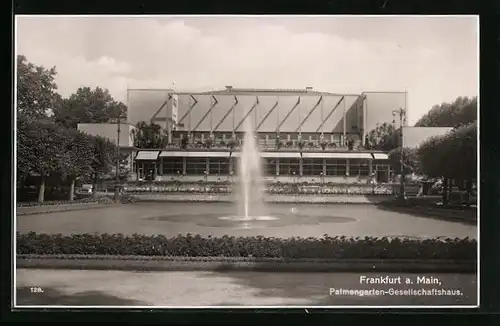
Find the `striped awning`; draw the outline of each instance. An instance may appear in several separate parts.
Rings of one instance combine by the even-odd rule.
[[[389,158],[387,154],[383,153],[371,153],[373,154],[373,158],[377,160],[385,160]]]
[[[159,151],[139,151],[135,159],[138,160],[157,160],[158,157],[160,153]]]

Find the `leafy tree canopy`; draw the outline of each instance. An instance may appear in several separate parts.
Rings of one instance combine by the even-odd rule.
[[[57,86],[54,80],[56,75],[56,71],[55,67],[47,69],[42,66],[37,66],[29,62],[26,57],[22,55],[18,55],[17,60],[17,112],[19,116],[26,115],[33,117],[42,117],[47,116],[54,107],[58,95],[56,92]]]
[[[73,94],[68,98],[60,99],[54,109],[54,117],[56,122],[70,128],[76,128],[78,123],[106,123],[119,117],[124,119],[127,114],[127,107],[121,102],[115,101],[107,89],[103,89],[98,87],[93,90],[89,87],[81,87]]]
[[[472,180],[477,178],[477,122],[473,122],[467,125],[457,128],[445,135],[432,137],[426,141],[419,147],[418,152],[422,173],[430,177],[442,177],[460,180]]]
[[[376,128],[372,130],[366,135],[365,144],[365,148],[371,150],[390,151],[398,146],[398,137],[397,132],[392,124],[385,122],[381,124],[378,124]]]
[[[443,103],[435,106],[414,125],[417,127],[455,127],[455,128],[466,125],[477,120],[477,97],[458,97],[453,103]]]
[[[92,136],[92,153],[93,151],[91,166],[91,172],[94,180],[101,178],[112,170],[116,161],[117,154],[117,150],[116,145],[106,138],[98,136]]]
[[[80,177],[86,177],[90,176],[92,170],[93,154],[93,137],[74,129],[67,129],[65,128],[61,130],[64,136],[68,140],[65,144],[64,149],[64,153],[61,158],[60,167],[60,173],[63,178],[73,179]]]
[[[403,148],[403,154],[404,174],[416,173],[420,173],[420,164],[418,154],[418,150],[411,148]],[[393,171],[399,173],[401,169],[401,150],[399,146],[388,153],[389,159],[390,164]]]
[[[134,146],[145,149],[162,148],[166,147],[168,140],[165,132],[159,125],[152,123],[149,124],[143,121],[138,123],[132,133],[134,141]]]

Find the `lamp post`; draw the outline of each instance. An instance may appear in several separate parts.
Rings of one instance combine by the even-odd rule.
[[[117,152],[116,165],[115,186],[114,198],[115,202],[119,202],[120,188],[120,137],[120,128],[121,126],[120,113],[118,113],[117,122]]]
[[[177,192],[179,192],[180,184],[180,172],[181,171],[177,170]]]
[[[404,201],[405,199],[404,177],[404,164],[403,143],[403,120],[405,117],[406,113],[406,109],[400,108],[396,110],[393,110],[392,113],[394,118],[397,115],[399,115],[400,121],[400,132],[399,136],[400,142],[399,146],[400,148],[400,184],[399,199]]]
[[[349,174],[350,176],[349,172],[346,172],[345,175],[346,189],[346,193],[348,196],[349,192]]]

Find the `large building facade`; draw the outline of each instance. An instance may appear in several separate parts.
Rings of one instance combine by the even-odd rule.
[[[138,179],[170,180],[179,178],[190,179],[220,180],[226,178],[238,178],[238,148],[229,151],[227,144],[235,139],[242,142],[245,125],[250,125],[261,151],[263,173],[266,177],[277,181],[290,182],[320,180],[327,182],[367,179],[374,175],[380,182],[389,179],[389,167],[386,153],[362,150],[366,133],[385,122],[394,123],[396,128],[400,127],[399,118],[394,119],[393,110],[407,109],[407,92],[365,92],[358,94],[339,94],[317,91],[309,87],[302,89],[244,89],[227,86],[225,90],[199,93],[176,92],[172,90],[129,89],[127,94],[128,124],[133,126],[142,121],[156,123],[164,128],[168,137],[168,147],[144,150],[136,149],[133,169]],[[181,146],[184,138],[188,146]]]
[[[319,140],[321,135],[326,139],[343,143],[347,135],[363,143],[365,133],[375,128],[378,123],[392,122],[394,118],[392,112],[400,108],[407,109],[407,92],[364,92],[360,94],[339,94],[315,91],[311,87],[302,90],[260,89],[240,89],[227,86],[225,90],[200,93],[177,93],[172,90],[153,90],[129,89],[127,94],[128,110],[128,124],[135,125],[140,121],[153,122],[161,125],[170,132],[172,143],[183,134],[189,135],[195,141],[206,138],[210,135],[221,140],[243,131],[245,121],[249,119],[260,140],[273,138],[276,134],[285,135],[285,139],[296,140],[300,134],[305,140]],[[395,127],[399,128],[399,119],[395,120]]]

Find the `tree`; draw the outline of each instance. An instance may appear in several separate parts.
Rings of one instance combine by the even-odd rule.
[[[92,150],[92,161],[90,165],[91,167],[91,176],[94,186],[93,188],[96,192],[99,180],[103,178],[104,175],[110,172],[115,164],[117,155],[117,150],[116,145],[107,139],[103,137],[97,136],[91,136]]]
[[[403,148],[403,154],[404,174],[419,173],[420,169],[419,168],[420,160],[419,162],[418,151],[419,150],[411,148]],[[401,150],[399,146],[388,153],[390,165],[392,170],[398,172],[401,170]]]
[[[138,123],[132,133],[134,140],[134,146],[145,149],[163,148],[167,145],[168,141],[165,131],[161,129],[161,126],[153,123],[148,124],[143,121]]]
[[[376,128],[372,130],[366,135],[365,144],[365,148],[371,150],[390,151],[398,146],[398,137],[397,132],[392,124],[391,124],[385,122],[381,124],[377,124]]]
[[[119,117],[124,118],[127,114],[127,107],[121,102],[115,101],[107,89],[97,87],[93,90],[89,87],[81,87],[73,94],[68,98],[58,100],[54,109],[54,117],[56,122],[70,128],[76,128],[78,123],[104,123],[112,121]]]
[[[471,193],[472,189],[472,182],[477,179],[477,121],[455,129],[443,136],[438,136],[432,137],[426,141],[419,147],[418,152],[422,173],[429,177],[444,179],[443,203],[447,203],[448,184],[453,179],[459,182],[465,182],[467,192]]]
[[[18,116],[24,115],[28,115],[32,117],[44,117],[52,110],[57,99],[57,86],[54,80],[57,73],[54,67],[47,69],[42,66],[37,66],[31,63],[22,55],[18,55],[17,60],[17,110]]]
[[[74,129],[64,129],[64,135],[67,141],[64,147],[64,153],[61,160],[59,169],[62,178],[69,181],[70,185],[68,196],[68,200],[72,201],[74,198],[74,188],[76,179],[82,177],[89,177],[92,171],[93,153],[94,155],[93,146],[93,141],[92,137]]]
[[[414,125],[417,127],[455,127],[455,128],[466,125],[477,120],[477,97],[458,97],[453,103],[443,103],[435,106]]]
[[[65,148],[68,141],[60,127],[49,121],[43,119],[38,120],[28,117],[20,116],[18,131],[17,156],[18,158],[18,169],[27,174],[36,175],[40,177],[38,200],[39,204],[44,202],[45,186],[46,179],[60,171],[61,163],[65,158]]]

